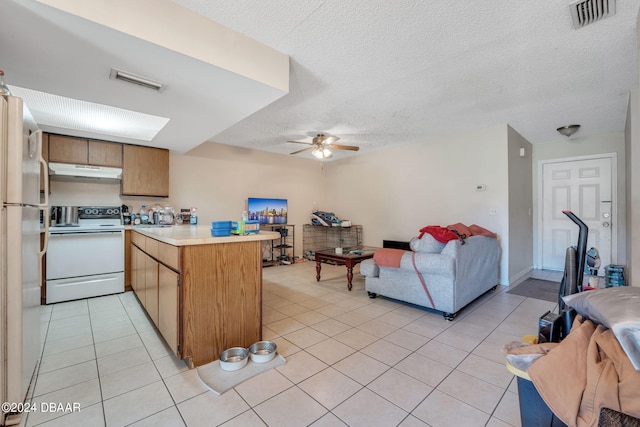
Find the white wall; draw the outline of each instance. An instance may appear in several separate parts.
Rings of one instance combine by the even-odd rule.
[[[439,225],[444,226],[458,222],[479,225],[497,233],[501,240],[508,236],[509,226],[507,139],[507,125],[499,125],[490,128],[431,142],[401,146],[327,163],[326,168],[327,205],[319,206],[320,209],[334,212],[339,218],[351,220],[353,224],[363,225],[363,238],[366,245],[381,246],[384,239],[407,241],[418,234],[421,227],[428,225]],[[500,280],[502,284],[508,284],[508,249],[501,242]],[[476,185],[486,185],[486,191],[476,191]],[[497,215],[489,215],[489,209],[496,209]]]
[[[205,143],[184,155],[170,154],[170,200],[174,207],[187,207],[194,206],[198,208],[199,222],[206,223],[222,220],[239,220],[249,197],[266,197],[288,199],[288,222],[295,225],[295,255],[302,255],[302,225],[309,223],[314,203],[324,204],[324,191],[322,185],[324,174],[322,164],[312,160],[286,156],[214,143]]]
[[[617,153],[617,185],[616,194],[618,211],[617,238],[617,253],[618,259],[614,262],[623,264],[626,257],[626,241],[628,237],[628,232],[625,195],[626,191],[625,164],[625,136],[622,132],[585,137],[575,137],[568,138],[564,137],[555,141],[533,145],[533,178],[534,210],[534,223],[533,230],[534,236],[540,236],[541,231],[538,226],[539,210],[538,201],[540,162],[544,160],[558,159],[609,153]],[[541,263],[539,257],[539,242],[537,237],[534,241],[534,265],[538,267]]]
[[[626,202],[627,224],[628,234],[626,244],[626,262],[625,277],[629,284],[633,286],[640,286],[640,283],[634,283],[633,277],[640,277],[640,171],[637,166],[640,165],[640,92],[636,90],[631,93],[629,103],[625,133],[626,169],[625,178],[627,185]]]
[[[509,213],[508,241],[509,245],[507,253],[508,261],[509,284],[516,283],[520,280],[526,278],[532,267],[533,255],[533,227],[532,204],[533,197],[532,182],[532,144],[512,128],[508,126],[508,173],[509,193],[508,197]]]

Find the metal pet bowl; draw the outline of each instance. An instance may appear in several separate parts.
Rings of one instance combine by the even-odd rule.
[[[271,361],[275,357],[276,353],[277,346],[275,342],[269,341],[260,341],[253,344],[249,347],[249,352],[251,360],[255,363],[265,363]]]
[[[219,364],[222,369],[228,371],[234,371],[238,370],[242,368],[247,364],[248,360],[249,352],[246,348],[238,347],[234,347],[223,351],[219,356]]]

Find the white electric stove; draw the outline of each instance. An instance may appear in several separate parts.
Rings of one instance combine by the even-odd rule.
[[[122,223],[121,208],[117,206],[84,206],[78,208],[78,225],[50,227],[48,247],[46,258],[46,304],[124,292],[124,227]]]

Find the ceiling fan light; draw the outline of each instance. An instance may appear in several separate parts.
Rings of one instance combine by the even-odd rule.
[[[317,147],[313,149],[312,154],[312,155],[318,159],[321,159],[330,158],[333,156],[331,152],[328,148],[324,147]]]

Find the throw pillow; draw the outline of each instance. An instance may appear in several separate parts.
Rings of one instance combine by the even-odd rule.
[[[445,246],[445,244],[440,242],[434,238],[431,234],[425,233],[421,238],[415,237],[411,239],[410,243],[410,247],[414,252],[425,253],[440,253]]]
[[[621,286],[581,292],[562,297],[565,303],[576,310],[580,314],[611,329],[636,370],[640,371],[640,287]]]

